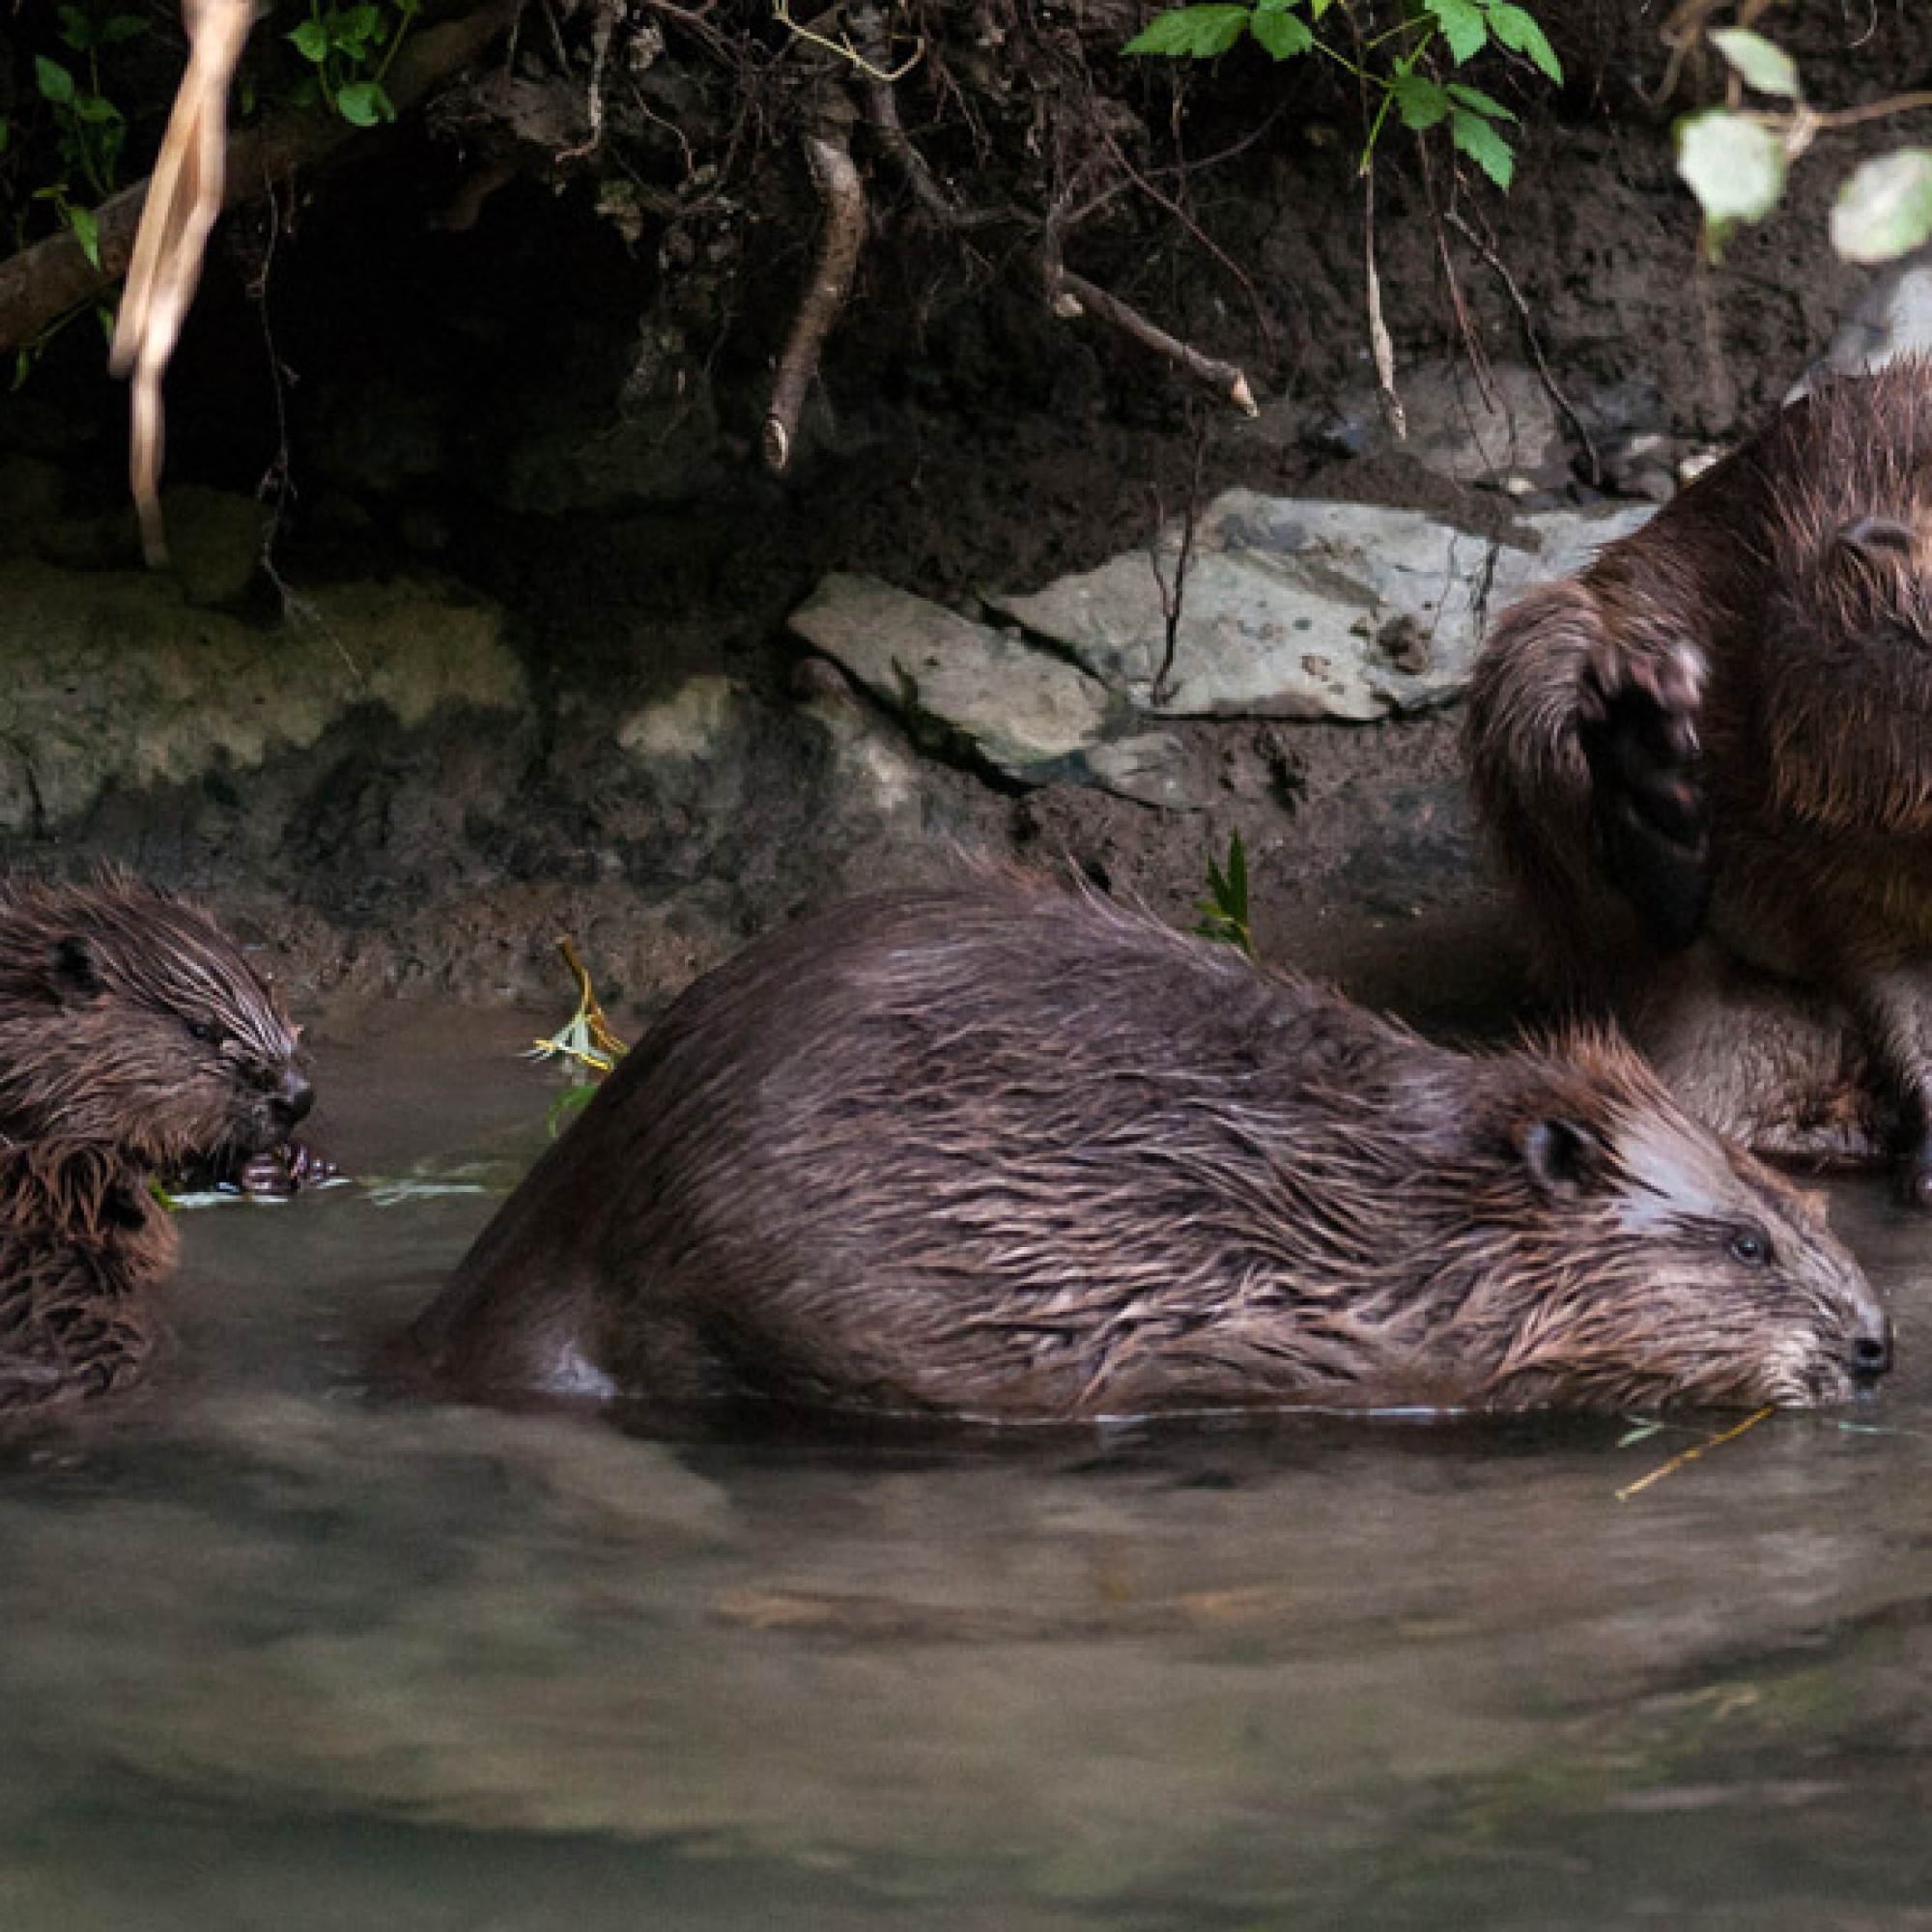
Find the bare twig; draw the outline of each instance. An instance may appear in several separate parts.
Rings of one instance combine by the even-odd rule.
[[[1260,413],[1245,374],[1236,366],[1207,355],[1157,327],[1124,301],[1063,268],[1054,279],[1051,300],[1055,314],[1068,320],[1089,313],[1169,359],[1224,396],[1247,416]]]
[[[1182,226],[1198,246],[1218,262],[1243,291],[1262,334],[1263,355],[1272,357],[1277,331],[1251,275],[1231,255],[1210,238],[1177,197],[1167,195],[1131,163],[1115,133],[1102,124],[1099,129],[1106,148],[1128,182]]]
[[[1365,296],[1373,364],[1390,424],[1399,441],[1406,438],[1406,412],[1395,385],[1395,362],[1393,342],[1384,320],[1375,246],[1375,178],[1372,168],[1363,173],[1365,194],[1364,224]]]
[[[1205,462],[1206,422],[1191,402],[1187,411],[1191,449],[1189,486],[1171,584],[1161,568],[1161,547],[1165,525],[1164,507],[1157,487],[1151,491],[1154,525],[1149,554],[1164,620],[1165,640],[1161,660],[1150,687],[1150,702],[1158,709],[1172,696],[1171,677],[1177,652],[1179,627],[1183,613],[1186,579],[1197,536]]]
[[[924,42],[920,40],[904,63],[895,69],[885,70],[871,64],[847,38],[833,40],[797,21],[790,14],[787,0],[775,0],[774,12],[778,20],[799,39],[832,53],[849,64],[864,76],[890,84],[903,78],[913,71],[924,54]]]
[[[827,213],[817,265],[803,298],[781,358],[761,438],[761,454],[773,473],[782,473],[788,466],[806,395],[816,373],[823,345],[848,295],[866,235],[867,206],[863,185],[841,130],[829,129],[801,137],[815,187]]]
[[[1453,206],[1445,215],[1502,283],[1518,314],[1523,337],[1547,394],[1567,421],[1589,465],[1586,480],[1593,486],[1601,485],[1603,472],[1600,455],[1585,424],[1555,379],[1548,363],[1526,300],[1509,269],[1492,246]]]

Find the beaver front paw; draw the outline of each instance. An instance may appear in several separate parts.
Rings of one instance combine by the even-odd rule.
[[[1577,738],[1590,772],[1592,809],[1605,870],[1662,948],[1677,952],[1690,944],[1701,929],[1708,901],[1708,808],[1699,727],[1705,669],[1702,654],[1686,644],[1670,652],[1636,657],[1620,651],[1586,667],[1577,707]]]
[[[223,1179],[245,1196],[286,1197],[304,1190],[316,1189],[345,1178],[338,1165],[306,1143],[291,1140],[237,1163]]]

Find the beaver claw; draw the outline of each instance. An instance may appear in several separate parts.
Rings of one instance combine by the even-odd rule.
[[[338,1165],[305,1143],[291,1140],[239,1163],[225,1178],[243,1194],[254,1196],[287,1197],[302,1190],[318,1188],[344,1177]]]
[[[1688,648],[1657,658],[1624,656],[1587,668],[1579,696],[1577,735],[1591,775],[1591,802],[1605,865],[1613,882],[1642,918],[1659,945],[1675,952],[1689,945],[1701,929],[1709,895],[1707,861],[1708,802],[1704,786],[1699,730],[1704,667],[1701,655]]]
[[[228,1159],[170,1178],[177,1191],[193,1192],[208,1189],[235,1192],[252,1198],[283,1199],[304,1190],[320,1188],[345,1178],[337,1164],[303,1142],[290,1141],[244,1157]]]

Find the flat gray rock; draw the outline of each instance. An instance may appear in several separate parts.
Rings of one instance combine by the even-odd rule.
[[[1552,512],[1523,521],[1540,550],[1493,542],[1416,511],[1322,500],[1279,498],[1236,489],[1217,497],[1202,516],[1186,583],[1174,661],[1163,690],[1153,689],[1166,640],[1166,622],[1150,557],[1137,551],[1028,596],[990,596],[989,605],[1060,646],[1138,709],[1159,716],[1245,716],[1364,722],[1444,703],[1464,688],[1487,616],[1535,583],[1574,571],[1598,547],[1639,526],[1652,511],[1647,504],[1591,513]],[[1163,569],[1171,579],[1179,537],[1171,531],[1162,543]]]
[[[1010,779],[1038,783],[1066,775],[1083,751],[1102,741],[1113,706],[1105,686],[1067,661],[1034,648],[1015,635],[972,620],[870,577],[836,573],[827,577],[789,621],[794,632],[837,662],[880,701],[902,715],[914,729],[960,745]]]

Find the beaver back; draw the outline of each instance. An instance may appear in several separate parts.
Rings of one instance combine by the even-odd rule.
[[[1836,1400],[1886,1355],[1888,1326],[1855,1264],[1795,1191],[1689,1120],[1629,1051],[1605,1037],[1480,1059],[1449,1054],[1318,987],[1096,900],[1036,883],[979,881],[964,889],[865,900],[767,939],[688,992],[506,1205],[415,1332],[439,1372],[477,1392],[631,1395],[665,1404],[729,1399],[1021,1418],[1286,1404],[1475,1406]]]

